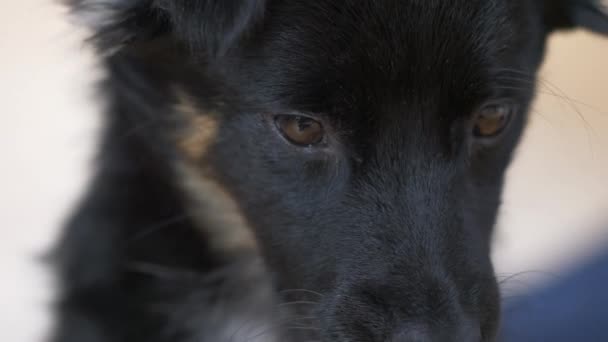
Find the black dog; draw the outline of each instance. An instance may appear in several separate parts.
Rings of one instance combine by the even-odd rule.
[[[70,0],[75,15],[95,31],[94,41],[109,75],[101,88],[109,106],[96,175],[87,196],[68,226],[56,257],[63,289],[58,306],[59,320],[54,342],[236,342],[489,341],[495,340],[499,324],[499,295],[488,252],[505,170],[523,129],[547,35],[556,29],[580,26],[608,34],[608,17],[600,2],[588,0]]]

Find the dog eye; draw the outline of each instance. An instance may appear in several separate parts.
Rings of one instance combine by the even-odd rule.
[[[276,127],[287,140],[297,146],[310,146],[317,145],[323,142],[325,134],[324,128],[320,122],[309,117],[296,115],[278,115],[274,118]]]
[[[473,131],[473,135],[477,138],[492,138],[496,137],[502,133],[508,125],[513,114],[513,109],[511,105],[491,105],[483,107],[477,114],[474,124]]]

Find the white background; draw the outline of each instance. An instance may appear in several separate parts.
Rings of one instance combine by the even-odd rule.
[[[96,134],[98,106],[95,102],[91,81],[100,76],[90,52],[80,42],[84,34],[67,24],[60,8],[44,0],[1,0],[0,6],[0,167],[0,340],[15,342],[40,341],[49,325],[48,312],[52,282],[37,259],[50,245],[68,209],[73,205],[86,181]],[[496,240],[495,260],[500,278],[521,271],[559,271],[608,244],[608,40],[578,32],[559,36],[551,41],[549,59],[542,75],[546,82],[532,118],[532,124],[509,175],[508,184]],[[529,287],[533,281],[517,281],[518,286]]]

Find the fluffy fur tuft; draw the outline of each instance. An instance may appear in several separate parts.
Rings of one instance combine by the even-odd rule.
[[[179,0],[66,0],[71,7],[73,15],[77,22],[92,30],[97,46],[103,50],[116,50],[128,43],[149,39],[166,34],[171,34],[186,46],[204,51],[209,56],[215,57],[225,54],[227,50],[250,30],[264,17],[265,0],[229,0],[223,1],[205,0],[201,1]]]

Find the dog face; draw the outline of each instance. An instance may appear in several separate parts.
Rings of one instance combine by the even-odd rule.
[[[153,117],[155,124],[147,126],[141,137],[163,146],[161,154],[174,171],[174,182],[183,190],[187,209],[210,248],[227,260],[257,255],[263,258],[282,300],[295,302],[292,312],[309,317],[315,329],[288,329],[288,339],[338,341],[493,341],[498,329],[499,295],[489,256],[492,231],[500,201],[504,173],[524,127],[547,34],[557,28],[583,25],[600,32],[608,32],[608,22],[599,4],[592,1],[457,0],[451,1],[173,1],[79,0],[73,4],[77,14],[96,30],[98,47],[111,55],[106,58],[114,85],[121,84],[122,98],[141,115],[137,120]]]

